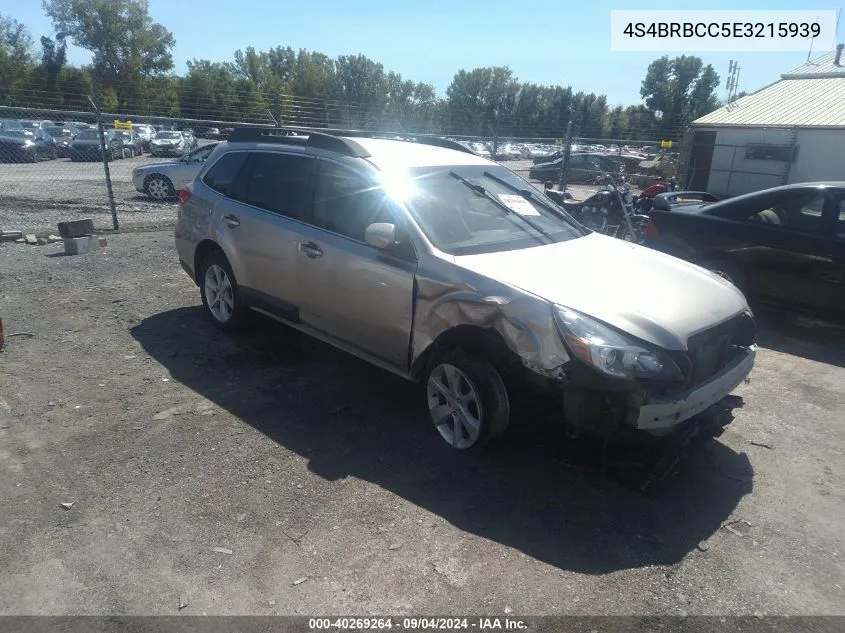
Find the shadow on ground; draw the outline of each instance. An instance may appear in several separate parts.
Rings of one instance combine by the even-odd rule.
[[[819,318],[808,314],[766,306],[759,306],[754,308],[759,327],[759,342],[762,347],[776,351],[839,367],[845,367],[845,322]]]
[[[559,568],[586,573],[602,573],[651,565],[676,563],[717,530],[752,487],[753,470],[745,454],[738,454],[719,442],[710,442],[689,461],[686,468],[660,496],[651,499],[608,480],[597,472],[592,448],[585,451],[546,422],[529,416],[518,419],[504,441],[480,454],[462,455],[445,445],[429,422],[420,388],[271,321],[256,317],[249,333],[235,337],[222,335],[206,322],[198,307],[172,310],[147,318],[131,331],[143,348],[179,381],[289,449],[308,459],[311,472],[330,481],[349,476],[367,480],[445,519],[462,530],[502,543]]]

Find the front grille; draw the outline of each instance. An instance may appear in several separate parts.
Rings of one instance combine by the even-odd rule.
[[[742,348],[746,348],[756,342],[756,327],[750,314],[744,313],[726,322],[697,334],[689,338],[687,344],[689,359],[692,365],[688,388],[693,388],[704,382],[722,370]]]

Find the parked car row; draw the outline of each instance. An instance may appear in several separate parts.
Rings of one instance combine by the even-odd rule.
[[[1,120],[0,125],[0,162],[33,162],[67,157],[72,161],[101,160],[103,156],[98,129],[93,125],[76,122],[13,120]],[[183,156],[198,147],[198,141],[190,131],[157,131],[153,126],[144,124],[132,124],[132,130],[105,129],[104,134],[106,160],[139,156],[148,151],[154,156]]]

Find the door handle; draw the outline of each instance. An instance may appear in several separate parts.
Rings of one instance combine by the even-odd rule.
[[[305,243],[299,243],[299,250],[303,253],[308,257],[312,259],[320,257],[323,255],[323,251],[319,247],[318,245],[312,242]]]
[[[222,221],[230,228],[234,228],[240,225],[239,220],[236,215],[228,214],[222,217]]]

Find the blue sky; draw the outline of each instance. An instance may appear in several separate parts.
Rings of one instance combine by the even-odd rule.
[[[389,0],[150,0],[152,17],[172,31],[177,42],[173,54],[177,72],[184,73],[187,61],[196,57],[228,62],[236,49],[252,46],[259,50],[281,45],[320,51],[332,56],[363,53],[407,78],[433,83],[442,96],[457,70],[489,65],[508,65],[520,80],[570,85],[577,90],[606,94],[611,105],[639,103],[639,86],[649,63],[661,53],[632,53],[610,52],[610,9],[840,9],[845,0],[814,0],[806,5],[796,0],[749,0],[730,2],[715,0],[693,4],[674,2],[575,2],[563,0],[425,0],[418,2]],[[740,89],[750,92],[777,79],[780,74],[806,61],[807,53],[699,53],[725,79],[730,58],[740,61]],[[0,0],[0,13],[16,18],[30,29],[36,42],[41,34],[53,34],[50,22],[42,13],[40,0]],[[72,63],[86,63],[91,57],[85,50],[71,50]],[[818,42],[814,50],[831,50],[833,42]],[[838,41],[842,41],[845,24],[840,23]]]

